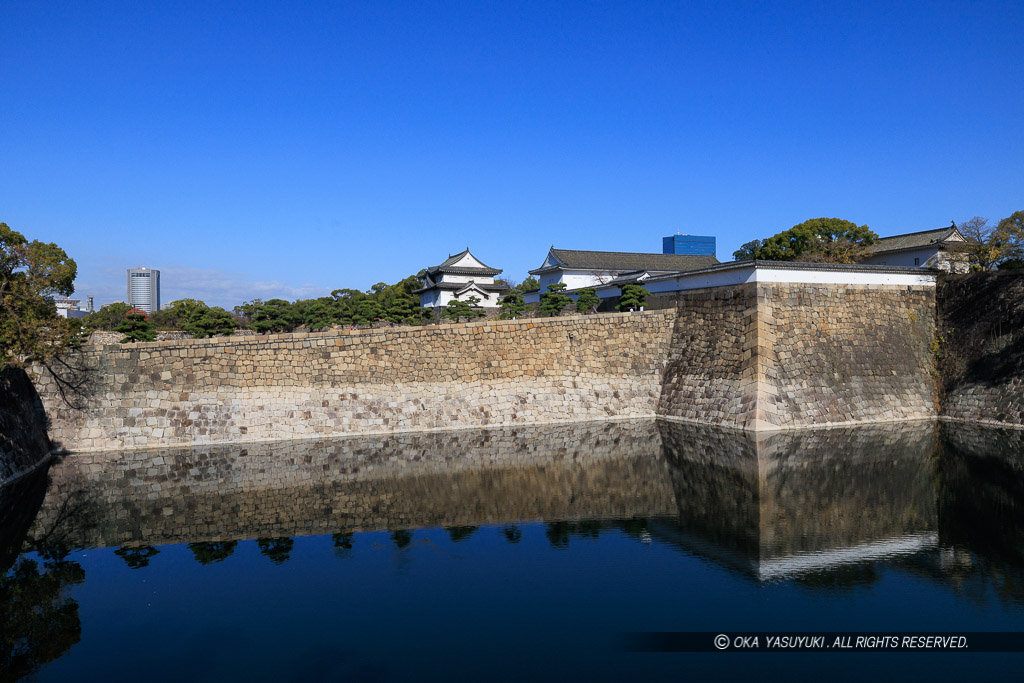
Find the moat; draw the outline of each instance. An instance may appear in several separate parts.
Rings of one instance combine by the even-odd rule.
[[[71,454],[0,490],[0,678],[204,680],[480,680],[653,678],[818,675],[838,679],[972,675],[1019,665],[1017,654],[659,654],[626,652],[620,635],[633,631],[1024,631],[1024,432],[927,421],[856,428],[784,432],[762,437],[653,419],[272,443]]]

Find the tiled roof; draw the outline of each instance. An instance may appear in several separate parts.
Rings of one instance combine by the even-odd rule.
[[[509,286],[504,282],[497,282],[493,284],[487,283],[438,283],[422,287],[413,291],[412,294],[418,294],[426,291],[435,290],[444,290],[457,291],[472,285],[486,291],[499,292],[508,290]]]
[[[719,263],[713,255],[689,255],[650,253],[589,251],[558,249],[551,247],[550,254],[561,268],[572,269],[614,271],[626,272],[633,271],[661,271],[668,272],[710,267]],[[544,266],[529,272],[533,274],[545,272],[557,266]]]
[[[955,234],[959,234],[957,228],[951,226],[945,228],[915,232],[881,238],[876,242],[868,247],[869,253],[876,253],[919,248],[940,244],[948,240]]]
[[[439,265],[427,268],[426,272],[430,274],[440,272],[455,274],[480,275],[497,275],[504,271],[500,269],[495,269],[487,266],[477,259],[484,267],[480,268],[476,267],[459,267],[454,265],[467,254],[471,256],[468,247],[464,251],[450,257]]]

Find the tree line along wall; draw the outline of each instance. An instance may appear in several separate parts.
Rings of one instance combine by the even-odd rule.
[[[936,416],[932,355],[934,295],[930,288],[876,286],[788,285],[760,283],[679,293],[675,308],[656,311],[359,331],[339,331],[85,347],[75,361],[88,371],[83,409],[66,406],[46,372],[35,377],[50,423],[50,436],[59,446],[74,451],[326,437],[343,435],[656,416],[752,430],[926,418]]]

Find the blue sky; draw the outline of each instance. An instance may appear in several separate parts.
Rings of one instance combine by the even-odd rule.
[[[29,2],[7,0],[0,6],[0,219],[29,237],[61,244],[79,264],[78,296],[95,295],[98,304],[123,299],[126,267],[161,268],[164,302],[188,296],[228,307],[255,297],[307,297],[398,280],[467,247],[517,282],[541,263],[549,247],[660,252],[661,237],[677,232],[716,235],[722,261],[741,244],[822,215],[866,223],[882,235],[937,227],[978,215],[997,220],[1024,206],[1024,2],[849,3],[360,2],[252,3]]]

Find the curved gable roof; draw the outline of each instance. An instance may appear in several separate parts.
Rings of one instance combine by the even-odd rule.
[[[966,241],[964,237],[955,226],[938,229],[921,231],[880,238],[878,241],[868,247],[869,253],[876,254],[882,252],[896,251],[921,248],[929,246],[938,245],[953,241],[958,242]]]
[[[533,275],[556,268],[630,272],[633,271],[662,271],[671,272],[710,267],[720,262],[712,255],[690,255],[651,253],[591,251],[559,249],[552,247],[544,265],[537,269],[529,271]],[[553,261],[558,265],[549,265]]]
[[[464,251],[452,256],[437,266],[432,266],[426,269],[426,274],[442,273],[493,276],[500,274],[503,270],[490,267],[472,255],[468,247]]]

